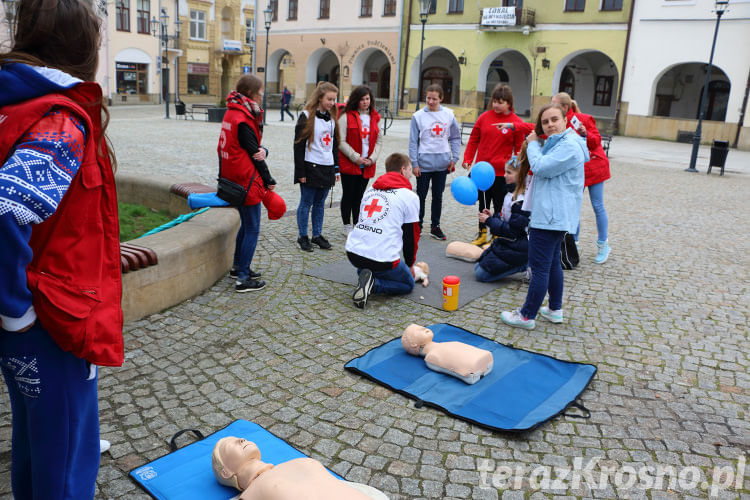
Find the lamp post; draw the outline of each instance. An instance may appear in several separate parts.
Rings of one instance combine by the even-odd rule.
[[[266,122],[266,97],[267,91],[266,87],[267,83],[267,72],[268,56],[269,38],[269,34],[273,16],[273,11],[269,2],[267,8],[263,11],[264,15],[264,22],[266,31],[265,50],[264,75],[264,81],[263,108],[263,117],[264,125]]]
[[[168,33],[168,25],[169,17],[166,12],[162,7],[159,21],[152,15],[151,26],[153,35],[159,37],[160,41],[160,46],[159,57],[162,58],[162,51],[166,53],[166,57],[163,58],[164,66],[161,73],[162,85],[162,92],[166,89],[166,95],[164,96],[165,108],[165,118],[169,120],[169,76],[168,72],[169,68],[168,57],[168,42],[170,38],[178,41],[180,34],[180,28],[182,23],[178,18],[175,22],[175,34],[170,36]]]
[[[420,56],[419,61],[419,67],[417,95],[417,101],[415,111],[419,111],[419,104],[421,99],[422,81],[423,50],[425,37],[424,35],[426,22],[429,14],[430,6],[433,0],[419,0],[420,12],[420,20],[422,25],[421,36]]]
[[[721,17],[725,13],[728,6],[729,0],[716,0],[715,5],[715,11],[717,17],[708,66],[706,72],[706,77],[700,102],[698,122],[695,133],[693,137],[693,143],[689,167],[684,171],[688,172],[697,173],[696,164],[702,131],[702,122],[704,117],[707,100],[708,88],[709,88],[712,69],[712,64]]]

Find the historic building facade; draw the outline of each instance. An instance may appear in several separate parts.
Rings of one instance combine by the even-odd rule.
[[[267,94],[276,94],[286,86],[293,92],[295,102],[303,102],[319,81],[330,81],[340,88],[340,99],[346,99],[354,86],[368,84],[380,103],[397,100],[397,81],[403,2],[395,0],[312,0],[308,1],[286,0],[271,0],[270,5],[274,13],[268,39],[269,44],[267,69],[264,67],[266,34],[261,4],[256,19],[258,30],[258,49],[256,65],[267,72]]]

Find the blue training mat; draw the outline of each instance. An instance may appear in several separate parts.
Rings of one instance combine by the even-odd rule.
[[[395,391],[417,400],[417,407],[422,403],[432,406],[460,419],[494,430],[505,431],[528,431],[559,415],[572,405],[588,412],[575,401],[590,382],[597,370],[595,365],[563,361],[547,356],[503,345],[450,324],[436,324],[427,327],[433,331],[435,342],[459,341],[492,352],[494,363],[492,372],[473,385],[469,385],[454,377],[428,369],[423,358],[408,354],[403,348],[399,337],[369,351],[362,356],[349,361],[344,367]]]
[[[293,459],[306,457],[306,455],[255,423],[244,420],[237,421],[199,441],[193,443],[142,466],[133,469],[129,474],[147,493],[160,500],[192,500],[196,499],[209,500],[227,500],[239,495],[240,491],[219,484],[212,473],[211,458],[214,445],[221,438],[228,436],[237,436],[256,443],[261,452],[261,461],[275,465]],[[337,474],[331,473],[337,478],[342,479]]]

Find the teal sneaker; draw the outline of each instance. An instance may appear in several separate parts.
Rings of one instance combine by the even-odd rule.
[[[506,311],[501,313],[501,319],[506,325],[524,328],[530,330],[535,327],[535,323],[534,319],[529,319],[525,317],[521,314],[520,309],[517,309],[513,311]]]
[[[608,243],[608,239],[603,242],[597,240],[598,252],[594,260],[594,262],[598,264],[602,264],[606,262],[610,253],[611,249]]]
[[[539,315],[551,322],[557,324],[563,323],[563,313],[562,309],[558,310],[551,310],[546,306],[542,306],[539,311]]]

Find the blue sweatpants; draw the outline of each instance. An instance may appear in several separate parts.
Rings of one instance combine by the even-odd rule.
[[[23,333],[10,332],[0,329],[0,367],[9,392],[12,414],[11,485],[15,500],[60,499],[82,500],[93,499],[100,458],[96,367],[91,367],[88,362],[60,349],[38,322],[31,329]]]

